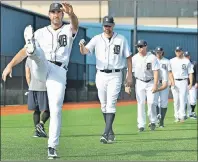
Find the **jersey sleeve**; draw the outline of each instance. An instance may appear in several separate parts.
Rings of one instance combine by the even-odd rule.
[[[193,67],[195,66],[189,61],[188,66],[188,74],[194,73]]]
[[[131,56],[131,54],[128,42],[126,39],[127,38],[124,38],[124,42],[123,47],[124,56],[127,58]]]
[[[93,37],[85,47],[89,50],[90,53],[93,53],[96,45],[97,39],[96,35],[95,37]]]
[[[157,61],[157,57],[154,56],[152,63],[152,69],[153,71],[158,70],[160,69],[160,65],[158,59]]]

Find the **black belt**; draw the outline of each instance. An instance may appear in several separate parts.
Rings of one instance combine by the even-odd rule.
[[[60,67],[61,67],[63,63],[55,61],[53,61],[47,60],[50,62]],[[67,70],[66,66],[62,67]]]
[[[107,69],[103,70],[99,70],[102,72],[109,73],[116,72],[120,72],[122,70],[120,69],[116,69],[112,70]]]
[[[153,78],[149,80],[144,80],[137,78],[135,78],[139,80],[147,83],[153,80],[155,78]]]
[[[182,79],[176,79],[174,80],[180,81],[188,79],[186,78]]]

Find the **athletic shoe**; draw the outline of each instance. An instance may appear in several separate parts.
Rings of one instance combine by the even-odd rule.
[[[180,121],[177,117],[174,122],[176,123],[180,122]]]
[[[24,37],[26,44],[25,46],[27,51],[27,55],[30,56],[32,55],[35,49],[35,42],[34,38],[33,29],[31,25],[30,25],[26,27],[24,31]]]
[[[36,129],[39,133],[41,137],[47,137],[47,133],[45,132],[44,125],[40,123],[36,125]]]
[[[38,131],[36,129],[33,137],[40,137],[40,135]]]
[[[107,144],[108,142],[108,136],[105,134],[104,133],[100,139],[100,142],[104,144]]]
[[[160,126],[158,127],[160,128],[164,128],[164,126],[162,125]]]
[[[116,139],[114,134],[109,134],[108,137],[108,143],[113,143],[115,140]]]
[[[192,119],[195,119],[196,121],[197,117],[195,112],[194,112],[189,116],[191,120]]]
[[[144,131],[144,127],[140,127],[139,130],[139,132],[143,132]]]
[[[57,154],[55,149],[51,147],[48,147],[48,159],[53,159],[57,157]]]
[[[150,130],[154,131],[156,127],[155,123],[151,123],[150,125],[149,123]]]

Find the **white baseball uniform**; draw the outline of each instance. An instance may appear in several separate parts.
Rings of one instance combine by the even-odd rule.
[[[174,113],[175,119],[181,119],[183,120],[186,115],[185,111],[185,107],[187,102],[188,86],[188,82],[189,74],[194,72],[192,65],[188,59],[187,58],[183,58],[181,59],[177,57],[175,57],[170,60],[170,70],[172,71],[175,82],[175,87],[171,87],[172,92],[173,96],[174,104]]]
[[[168,74],[170,71],[170,65],[169,65],[170,63],[168,59],[164,57],[161,58],[163,59],[158,59],[160,65],[159,76],[159,83],[160,81],[159,85],[162,85],[163,82],[168,82]],[[168,97],[169,93],[169,89],[167,86],[167,88],[157,93],[158,95],[158,103],[159,101],[158,106],[160,108],[167,108],[168,104]]]
[[[130,56],[131,55],[127,41],[123,36],[117,33],[114,33],[111,39],[112,40],[110,40],[104,36],[104,33],[97,35],[91,39],[89,43],[85,46],[92,54],[95,49],[96,61],[96,67],[97,71],[96,76],[96,86],[98,90],[98,95],[101,105],[101,109],[103,113],[115,113],[116,111],[116,107],[117,99],[121,89],[122,81],[122,69],[126,67],[126,58]],[[109,70],[110,70],[109,73],[105,73]]]
[[[54,30],[50,25],[43,28],[37,30],[34,34],[35,41],[36,45],[36,48],[33,55],[29,57],[33,60],[32,63],[32,69],[34,74],[37,79],[41,81],[46,82],[47,91],[48,95],[50,112],[49,137],[48,142],[48,147],[56,148],[59,143],[60,130],[61,126],[61,114],[65,91],[66,85],[66,78],[67,68],[69,61],[71,51],[72,47],[73,41],[75,37],[72,37],[72,32],[71,25],[63,25],[60,29]],[[61,67],[49,61],[54,61],[62,63]]]
[[[135,87],[136,93],[136,97],[138,104],[138,116],[137,120],[138,124],[138,128],[144,128],[146,123],[145,106],[145,102],[147,97],[148,112],[148,116],[151,123],[156,123],[156,113],[157,99],[157,95],[156,93],[152,93],[152,89],[154,84],[154,76],[153,71],[158,70],[160,69],[159,63],[156,56],[149,52],[145,55],[147,56],[142,56],[138,53],[133,56],[132,59],[132,63],[134,75],[136,79],[136,83]]]

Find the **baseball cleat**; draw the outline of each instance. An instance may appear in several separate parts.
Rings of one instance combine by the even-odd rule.
[[[193,112],[190,116],[189,114],[190,119],[195,119],[196,121],[197,117],[195,112]]]
[[[159,128],[164,128],[164,126],[162,125],[160,125]]]
[[[100,139],[100,142],[104,144],[107,144],[108,142],[108,136],[105,134],[104,133]]]
[[[142,128],[141,126],[139,129],[139,132],[143,132],[144,130],[143,126]]]
[[[180,121],[178,118],[177,119],[176,118],[174,122],[177,123]]]
[[[40,137],[40,134],[36,129],[35,132],[33,136],[34,137]]]
[[[109,134],[108,137],[108,143],[113,143],[116,139],[114,134]]]
[[[40,123],[36,125],[36,129],[39,133],[41,138],[42,137],[47,137],[47,133],[45,132],[44,125]]]
[[[151,131],[154,131],[156,127],[156,124],[154,123],[150,123],[149,126]]]
[[[51,147],[48,147],[48,159],[53,159],[57,157],[57,154],[55,149]]]
[[[26,44],[25,46],[27,51],[27,55],[30,56],[32,55],[35,49],[35,42],[34,38],[33,29],[31,25],[29,25],[25,28],[24,33],[24,37]]]

